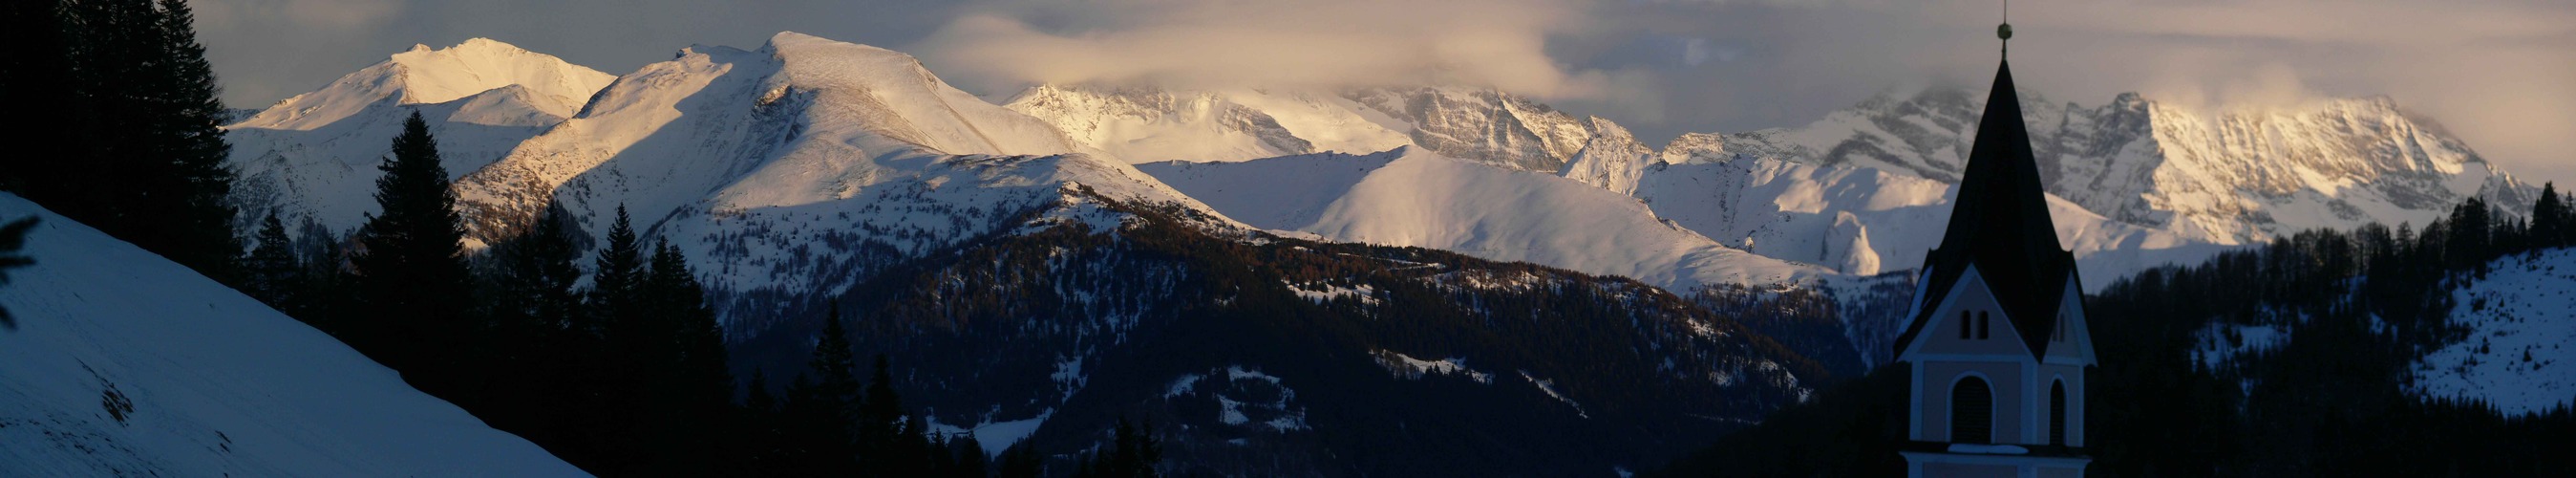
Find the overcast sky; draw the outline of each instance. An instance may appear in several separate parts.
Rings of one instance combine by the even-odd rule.
[[[1655,145],[1684,132],[1746,130],[1803,124],[1883,90],[1941,82],[1982,83],[1992,71],[2001,0],[1325,0],[1277,1],[1083,0],[196,0],[202,36],[234,107],[259,107],[314,88],[417,43],[446,47],[474,37],[493,38],[614,74],[625,73],[695,43],[755,48],[777,31],[793,31],[912,52],[945,79],[979,94],[1002,97],[1033,81],[1158,81],[1184,85],[1275,84],[1321,86],[1432,81],[1486,84],[1541,98],[1566,110],[1612,118]],[[2386,95],[2443,123],[2486,156],[2529,180],[2576,182],[2576,0],[2025,0],[2012,6],[2016,79],[2055,100],[2097,105],[2126,90],[2199,107],[2287,105],[2332,96]]]

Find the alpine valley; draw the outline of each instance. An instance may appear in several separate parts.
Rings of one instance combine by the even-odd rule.
[[[955,88],[905,53],[783,32],[754,49],[697,45],[618,77],[487,39],[407,51],[227,125],[241,225],[278,214],[312,243],[342,243],[375,211],[370,195],[402,119],[417,111],[430,121],[474,250],[525,235],[542,215],[562,214],[583,244],[604,242],[621,207],[646,241],[676,246],[710,292],[737,376],[793,377],[813,352],[826,310],[844,311],[858,354],[889,357],[896,389],[938,430],[973,434],[990,454],[1018,445],[1079,451],[1127,417],[1150,422],[1171,471],[1260,476],[1425,475],[1606,476],[1654,469],[1886,361],[1925,256],[1940,238],[1985,94],[1958,86],[1887,92],[1804,127],[1686,135],[1656,149],[1608,118],[1578,116],[1496,89],[1440,84],[1308,91],[1251,88],[1198,91],[1128,85],[1036,85],[998,102]],[[2525,216],[2537,194],[2439,127],[2383,98],[2333,100],[2296,108],[2199,110],[2126,94],[2097,106],[2052,103],[2022,91],[2056,229],[2092,289],[2156,266],[2191,263],[2318,228],[2430,222],[2472,197]],[[2479,374],[2426,387],[2475,386]]]

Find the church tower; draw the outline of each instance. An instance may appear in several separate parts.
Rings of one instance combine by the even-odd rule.
[[[1925,259],[1907,327],[1894,344],[1896,361],[1911,372],[1910,418],[1903,454],[1912,477],[2080,477],[2089,461],[2084,443],[2085,373],[2096,363],[2087,328],[2074,256],[2058,244],[2007,60],[1999,68],[1975,136],[1942,241]],[[2006,41],[2012,35],[2008,23],[1997,30]]]

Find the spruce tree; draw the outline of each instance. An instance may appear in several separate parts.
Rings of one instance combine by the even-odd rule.
[[[90,110],[78,106],[72,71],[71,45],[68,18],[63,0],[17,0],[0,3],[0,40],[11,47],[0,50],[0,103],[24,111],[41,111],[65,116],[63,120],[26,122],[0,130],[12,152],[0,157],[0,191],[9,191],[41,204],[58,204],[51,208],[60,213],[74,204],[59,199],[80,192],[81,184],[71,170],[83,165],[86,157],[79,155],[76,125],[86,124]]]
[[[643,254],[626,208],[622,204],[616,208],[614,219],[606,236],[606,243],[598,252],[594,262],[593,285],[588,295],[589,308],[595,317],[591,325],[604,335],[611,329],[622,327],[627,323],[640,321],[636,316],[641,307],[638,291],[644,272]]]
[[[225,118],[216,84],[193,30],[193,13],[183,1],[167,0],[86,0],[70,3],[66,10],[70,36],[70,100],[76,110],[71,141],[82,149],[64,169],[49,171],[56,177],[30,178],[53,186],[35,191],[35,199],[67,216],[229,283],[239,278],[235,262],[243,252],[232,228],[234,213],[228,201],[233,175],[225,164],[229,150],[218,127]]]
[[[38,222],[37,218],[32,216],[0,224],[0,286],[5,286],[9,283],[8,270],[30,266],[35,263],[33,258],[21,253],[27,235]],[[4,307],[0,307],[0,330],[14,330],[16,325],[14,316]]]
[[[858,473],[852,423],[856,422],[860,388],[856,377],[852,350],[835,301],[829,308],[806,371],[791,388],[789,400],[784,413],[793,427],[786,442],[793,448],[793,474],[810,476],[847,475]]]
[[[249,294],[281,312],[300,309],[294,302],[304,286],[300,279],[305,269],[294,249],[295,245],[275,212],[265,215],[256,237],[257,243],[246,264],[248,276],[246,283]]]
[[[476,318],[470,316],[472,280],[462,252],[463,229],[454,208],[455,199],[434,141],[417,110],[405,121],[403,131],[393,142],[393,154],[381,165],[375,197],[381,213],[369,216],[356,237],[358,249],[352,259],[355,287],[368,317],[356,333],[361,349],[401,371],[420,389],[455,401],[466,402],[466,358],[477,350]]]
[[[509,403],[496,403],[484,416],[497,426],[546,442],[560,442],[567,417],[577,412],[574,406],[589,406],[569,399],[590,391],[573,389],[574,380],[591,372],[573,367],[592,346],[571,329],[581,311],[576,285],[581,272],[575,264],[579,254],[561,209],[548,207],[526,233],[496,245],[490,255],[498,264],[491,279],[493,360],[491,372]]]
[[[168,198],[134,206],[146,236],[155,237],[162,247],[152,249],[219,279],[236,276],[234,260],[243,252],[232,226],[235,214],[229,198],[235,177],[227,163],[230,150],[221,127],[228,118],[213,71],[205,56],[205,48],[196,40],[193,12],[185,0],[158,0],[150,75],[151,105],[159,114],[151,117],[150,129],[156,173],[151,187],[167,188]]]
[[[2534,249],[2564,247],[2569,243],[2571,227],[2568,221],[2576,218],[2576,211],[2571,211],[2568,203],[2554,187],[2554,183],[2544,183],[2544,188],[2533,209],[2530,225],[2531,244]]]
[[[355,347],[364,346],[347,324],[353,321],[347,318],[359,307],[349,266],[350,256],[346,247],[326,230],[307,219],[299,250],[300,261],[305,267],[301,274],[303,279],[298,295],[304,298],[291,305],[294,309],[284,312]]]
[[[747,464],[747,474],[754,476],[780,476],[789,472],[782,454],[786,448],[782,432],[787,423],[780,416],[778,400],[772,393],[764,373],[756,369],[748,385],[748,390],[741,417],[735,421],[738,425],[735,443],[738,451],[734,454]]]
[[[2455,207],[2449,216],[2444,254],[2455,270],[2483,269],[2493,252],[2494,227],[2493,216],[2486,202],[2476,197],[2471,197]]]
[[[640,291],[648,306],[651,358],[656,363],[646,399],[652,402],[652,409],[637,419],[666,424],[649,448],[666,463],[655,471],[691,475],[719,474],[719,457],[704,451],[720,449],[718,438],[724,418],[731,416],[731,397],[735,385],[729,373],[723,339],[712,311],[704,302],[705,293],[678,247],[663,241],[655,247]]]
[[[661,463],[648,461],[661,424],[640,419],[659,402],[649,403],[656,377],[663,372],[654,338],[664,329],[653,326],[644,282],[647,272],[644,254],[626,209],[620,205],[595,259],[592,286],[586,301],[587,324],[597,334],[599,347],[585,362],[585,389],[596,391],[598,400],[583,412],[588,415],[582,427],[598,470],[604,474],[644,473]]]
[[[914,471],[912,461],[921,456],[910,447],[918,437],[907,435],[905,425],[905,414],[900,398],[894,389],[887,359],[883,354],[874,357],[872,375],[859,409],[857,418],[863,468],[884,475],[899,475]]]

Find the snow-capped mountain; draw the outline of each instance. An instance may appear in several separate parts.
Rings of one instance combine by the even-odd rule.
[[[1016,95],[1005,106],[1042,119],[1069,133],[1076,141],[1134,163],[1173,161],[1234,161],[1319,152],[1370,153],[1411,144],[1448,157],[1558,175],[1599,135],[1627,136],[1626,131],[1603,119],[1575,117],[1529,99],[1491,89],[1458,87],[1368,88],[1334,92],[1299,92],[1266,90],[1194,91],[1133,87],[1042,85]]]
[[[2519,213],[2535,194],[2432,122],[2402,110],[2386,97],[2326,100],[2296,107],[2202,110],[2124,94],[2103,105],[2054,104],[2038,93],[2023,91],[2025,117],[2050,192],[2114,220],[2171,231],[2192,238],[2225,244],[2248,244],[2310,228],[2348,229],[2367,222],[2425,224],[2467,197],[2481,197]],[[1910,93],[1885,93],[1804,127],[1719,135],[1685,135],[1665,148],[1666,160],[1768,158],[1815,164],[1874,168],[1954,182],[1968,149],[1984,93],[1960,87],[1933,87]]]
[[[802,297],[847,287],[868,272],[1016,224],[1032,212],[1085,215],[1080,190],[1119,200],[1200,208],[1195,202],[1119,161],[1085,153],[1050,124],[978,99],[939,80],[912,57],[889,50],[782,32],[756,51],[699,45],[620,78],[579,115],[526,142],[498,162],[466,176],[455,185],[474,237],[505,238],[547,207],[562,207],[590,234],[604,234],[617,207],[629,209],[638,229],[682,247],[714,292],[742,307],[720,306],[731,318],[771,315],[785,304],[760,298]]]
[[[1320,233],[1313,216],[1275,217],[1280,211],[1322,207],[1358,181],[1338,165],[1195,168],[1182,163],[1244,161],[1284,154],[1410,144],[1416,154],[1444,156],[1511,170],[1544,173],[1644,200],[1650,209],[1634,216],[1667,219],[1718,243],[1776,259],[1815,264],[1858,276],[1912,268],[1931,245],[1913,237],[1941,227],[1946,214],[1945,183],[1842,165],[1821,167],[1780,161],[1733,162],[1737,157],[1798,157],[1795,152],[1708,134],[1685,135],[1660,152],[1641,143],[1616,122],[1596,117],[1576,118],[1525,98],[1473,88],[1378,88],[1323,95],[1253,91],[1181,92],[1160,89],[1041,86],[1019,94],[1008,106],[1064,128],[1076,141],[1131,161],[1234,217],[1265,228]],[[1627,275],[1670,287],[1705,283],[1669,270],[1671,257],[1655,253],[1563,252],[1615,243],[1587,240],[1620,228],[1583,231],[1561,228],[1520,234],[1568,236],[1549,240],[1498,241],[1499,234],[1462,233],[1439,241],[1432,234],[1322,235],[1326,238],[1445,248],[1503,260],[1526,260],[1595,273]],[[2067,237],[2102,282],[2144,267],[2205,256],[2223,242],[2109,220],[2071,203],[2062,208]],[[1521,215],[1589,216],[1577,203],[1497,203],[1484,198],[1478,185],[1424,189],[1459,193],[1453,196],[1409,199],[1453,206],[1495,208],[1455,223],[1423,223],[1430,218],[1361,218],[1376,213],[1363,207],[1348,210],[1351,223],[1399,224],[1423,230],[1485,231],[1500,223],[1551,224]],[[1243,193],[1257,184],[1307,186],[1251,194],[1288,194],[1323,203],[1246,201],[1224,195]],[[1447,171],[1410,178],[1379,175],[1372,182],[1389,191],[1404,190],[1404,181],[1435,182]],[[1528,182],[1537,178],[1466,167],[1460,175]],[[1280,161],[1328,161],[1352,154],[1283,156]],[[1747,277],[1719,275],[1706,283],[1740,283]],[[1607,264],[1652,255],[1654,264]],[[1202,188],[1202,178],[1223,184]]]
[[[1677,291],[1693,290],[1707,284],[1789,284],[1832,272],[1739,251],[1665,220],[1634,198],[1557,176],[1456,159],[1412,147],[1368,155],[1324,153],[1231,163],[1161,162],[1137,166],[1231,217],[1257,227],[1308,233],[1333,241],[1445,249],[1499,261],[1523,261],[1595,274],[1624,276]]]
[[[1597,118],[1577,118],[1528,98],[1488,88],[1445,87],[1371,88],[1347,93],[1346,97],[1382,114],[1403,119],[1412,127],[1409,133],[1413,143],[1444,156],[1550,174],[1558,174],[1596,135],[1595,123],[1607,123]]]
[[[1372,112],[1349,100],[1330,95],[1262,91],[1194,92],[1152,88],[1043,85],[1028,89],[1004,103],[1005,107],[1048,121],[1085,147],[1095,148],[1130,162],[1189,161],[1235,161],[1327,151],[1358,152],[1382,151],[1408,144],[1403,123]]]
[[[1827,266],[1846,274],[1868,275],[1915,268],[1937,242],[1947,222],[1955,185],[1871,168],[1830,167],[1765,159],[1743,159],[1719,162],[1695,159],[1682,163],[1660,163],[1644,168],[1634,192],[1660,217],[1726,244],[1771,258]],[[2193,262],[2231,247],[2102,217],[2068,201],[2051,196],[2050,209],[2062,245],[2077,254],[2086,285],[2097,288],[2138,270],[2163,264]]]
[[[520,437],[492,429],[458,407],[411,388],[395,373],[331,337],[186,268],[8,194],[0,193],[0,218],[40,217],[23,251],[39,262],[14,272],[10,286],[0,289],[0,302],[20,319],[15,330],[0,330],[0,444],[0,476],[582,476],[586,474]]]
[[[2508,414],[2525,415],[2576,404],[2576,320],[2569,320],[2567,311],[2576,310],[2576,249],[2559,249],[2502,258],[2489,263],[2491,273],[2472,278],[2451,293],[2457,305],[2447,314],[2450,322],[2468,329],[2461,340],[2425,354],[2414,366],[2411,391],[2426,397],[2471,398],[2487,403]]]
[[[234,192],[246,225],[272,210],[291,224],[309,220],[335,234],[354,229],[375,206],[372,196],[377,171],[404,119],[416,110],[429,122],[450,175],[460,176],[497,160],[520,143],[573,115],[613,76],[493,40],[477,38],[449,48],[433,49],[418,45],[387,60],[342,77],[322,89],[289,98],[225,127],[232,150],[231,163],[240,175]]]

